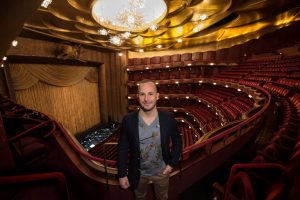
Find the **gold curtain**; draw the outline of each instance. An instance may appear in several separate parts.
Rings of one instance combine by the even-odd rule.
[[[84,78],[88,78],[87,79],[92,82],[98,82],[98,75],[95,71],[95,67],[77,67],[62,65],[33,64],[10,64],[10,68],[12,76],[13,82],[13,87],[17,90],[27,89],[27,88],[31,87],[35,84],[40,80],[41,81],[51,85],[64,87],[69,86],[76,84]]]
[[[49,115],[53,118],[63,123],[66,128],[72,133],[75,134],[84,131],[100,122],[99,90],[98,83],[98,68],[94,67],[79,67],[30,64],[12,64],[10,67],[13,85],[15,90],[17,102],[25,106]]]

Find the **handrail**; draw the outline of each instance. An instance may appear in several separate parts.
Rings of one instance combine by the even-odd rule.
[[[12,142],[25,135],[30,132],[40,128],[51,122],[54,122],[53,120],[49,120],[44,122],[43,122],[32,127],[28,129],[27,129],[24,131],[8,139],[8,141]],[[50,130],[50,133],[46,134],[48,135],[53,133],[55,129],[54,127],[51,132]],[[55,128],[55,124],[53,123],[54,125]]]

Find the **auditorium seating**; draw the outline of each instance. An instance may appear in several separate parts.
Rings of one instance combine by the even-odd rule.
[[[175,54],[171,56],[171,66],[174,67],[180,67],[184,65],[184,63],[181,59],[181,55],[179,54]]]
[[[285,78],[279,78],[277,81],[278,83],[291,87],[291,88],[294,87],[300,90],[300,85],[299,80],[295,79]]]
[[[285,97],[289,95],[290,91],[291,90],[284,87],[278,86],[271,83],[267,83],[262,86],[267,89],[268,91],[269,89],[272,93],[279,94],[280,94],[280,95]]]
[[[185,148],[195,143],[198,139],[197,135],[193,133],[193,130],[185,124],[181,122],[178,122],[179,129],[182,135],[182,140],[183,148]]]
[[[277,118],[277,124],[274,124],[276,129],[270,141],[258,150],[255,156],[247,163],[235,163],[232,167],[228,178],[226,182],[223,186],[218,183],[214,183],[215,193],[218,199],[269,199],[297,199],[299,195],[298,189],[300,185],[299,181],[300,175],[300,155],[299,151],[300,141],[300,113],[299,104],[300,96],[297,90],[300,82],[296,79],[290,77],[291,71],[298,70],[299,63],[288,62],[288,60],[292,60],[295,58],[284,57],[275,61],[269,61],[249,62],[243,66],[261,65],[260,69],[254,69],[262,71],[254,74],[258,76],[263,75],[268,77],[262,77],[252,78],[251,82],[239,79],[239,83],[247,85],[255,85],[255,79],[261,85],[272,93],[274,100],[275,109],[274,111]],[[296,62],[299,62],[299,55]],[[291,72],[296,74],[299,72]]]
[[[161,59],[162,67],[170,66],[171,64],[171,56],[169,55],[165,55],[161,57]]]
[[[162,66],[161,63],[161,57],[157,56],[155,57],[151,57],[150,60],[150,66],[154,68],[160,68]]]

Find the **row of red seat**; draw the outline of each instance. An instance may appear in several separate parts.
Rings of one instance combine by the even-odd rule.
[[[216,107],[223,111],[225,117],[227,116],[228,121],[236,120],[244,113],[252,109],[253,108],[254,100],[250,98],[245,94],[234,89],[216,85],[211,87],[205,84],[200,86],[197,84],[178,84],[174,85],[160,85],[158,86],[160,94],[162,95],[158,102],[158,106],[162,107],[185,108],[187,106],[198,106],[198,101],[192,98],[164,98],[163,95],[169,94],[171,91],[171,94],[183,94],[181,93],[193,94],[211,103]],[[136,101],[130,98],[129,103],[131,105],[136,105]],[[199,120],[201,123],[205,123],[200,117]]]
[[[201,77],[201,69],[198,68],[200,67],[187,67],[183,68],[164,69],[156,70],[147,70],[143,69],[142,71],[128,71],[129,82],[130,81],[140,81],[144,79],[159,80],[178,79],[198,78]]]
[[[300,81],[298,79],[284,78],[279,78],[276,82],[280,83],[280,84],[288,86],[292,88],[293,87],[294,87],[300,90]]]
[[[282,87],[277,85],[275,85],[272,83],[267,83],[263,85],[263,87],[270,91],[270,92],[275,94],[278,95],[278,94],[285,97],[289,95],[291,91],[289,88]]]
[[[181,123],[179,123],[179,128],[182,135],[182,138],[183,148],[185,148],[195,143],[198,139],[199,138],[193,133],[192,129]]]
[[[221,121],[217,115],[211,110],[207,108],[204,104],[202,104],[195,106],[189,106],[184,108],[190,113],[194,115],[193,116],[197,118],[200,123],[203,130],[203,131],[208,132],[212,130],[212,128],[217,128],[215,125],[221,126]]]
[[[203,59],[203,52],[196,52],[194,53],[175,54],[173,55],[155,56],[153,57],[135,58],[128,59],[128,67],[134,66],[135,69],[138,69],[141,65],[141,67],[148,66],[153,68],[157,68],[164,67],[168,64],[170,67],[187,66],[188,64],[192,64],[194,65],[208,63],[216,61],[214,60]],[[224,61],[221,62],[223,63],[232,63],[232,61],[228,60]]]
[[[279,130],[275,132],[271,142],[257,152],[256,156],[248,163],[237,163],[232,166],[230,174],[224,189],[217,183],[214,184],[215,187],[220,199],[247,199],[251,200],[258,199],[298,199],[300,182],[296,181],[300,178],[300,129],[300,120],[299,109],[294,109],[298,105],[299,107],[300,95],[297,94],[292,97],[288,98],[281,97],[279,107],[283,112],[283,120]],[[290,101],[291,98],[294,101]]]

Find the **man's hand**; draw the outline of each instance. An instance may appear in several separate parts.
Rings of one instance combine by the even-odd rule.
[[[173,169],[170,165],[167,165],[164,170],[163,173],[163,174],[167,175],[171,173]]]
[[[128,182],[128,177],[126,176],[127,177],[119,178],[119,183],[121,187],[121,188],[126,189],[130,187],[129,180]]]

